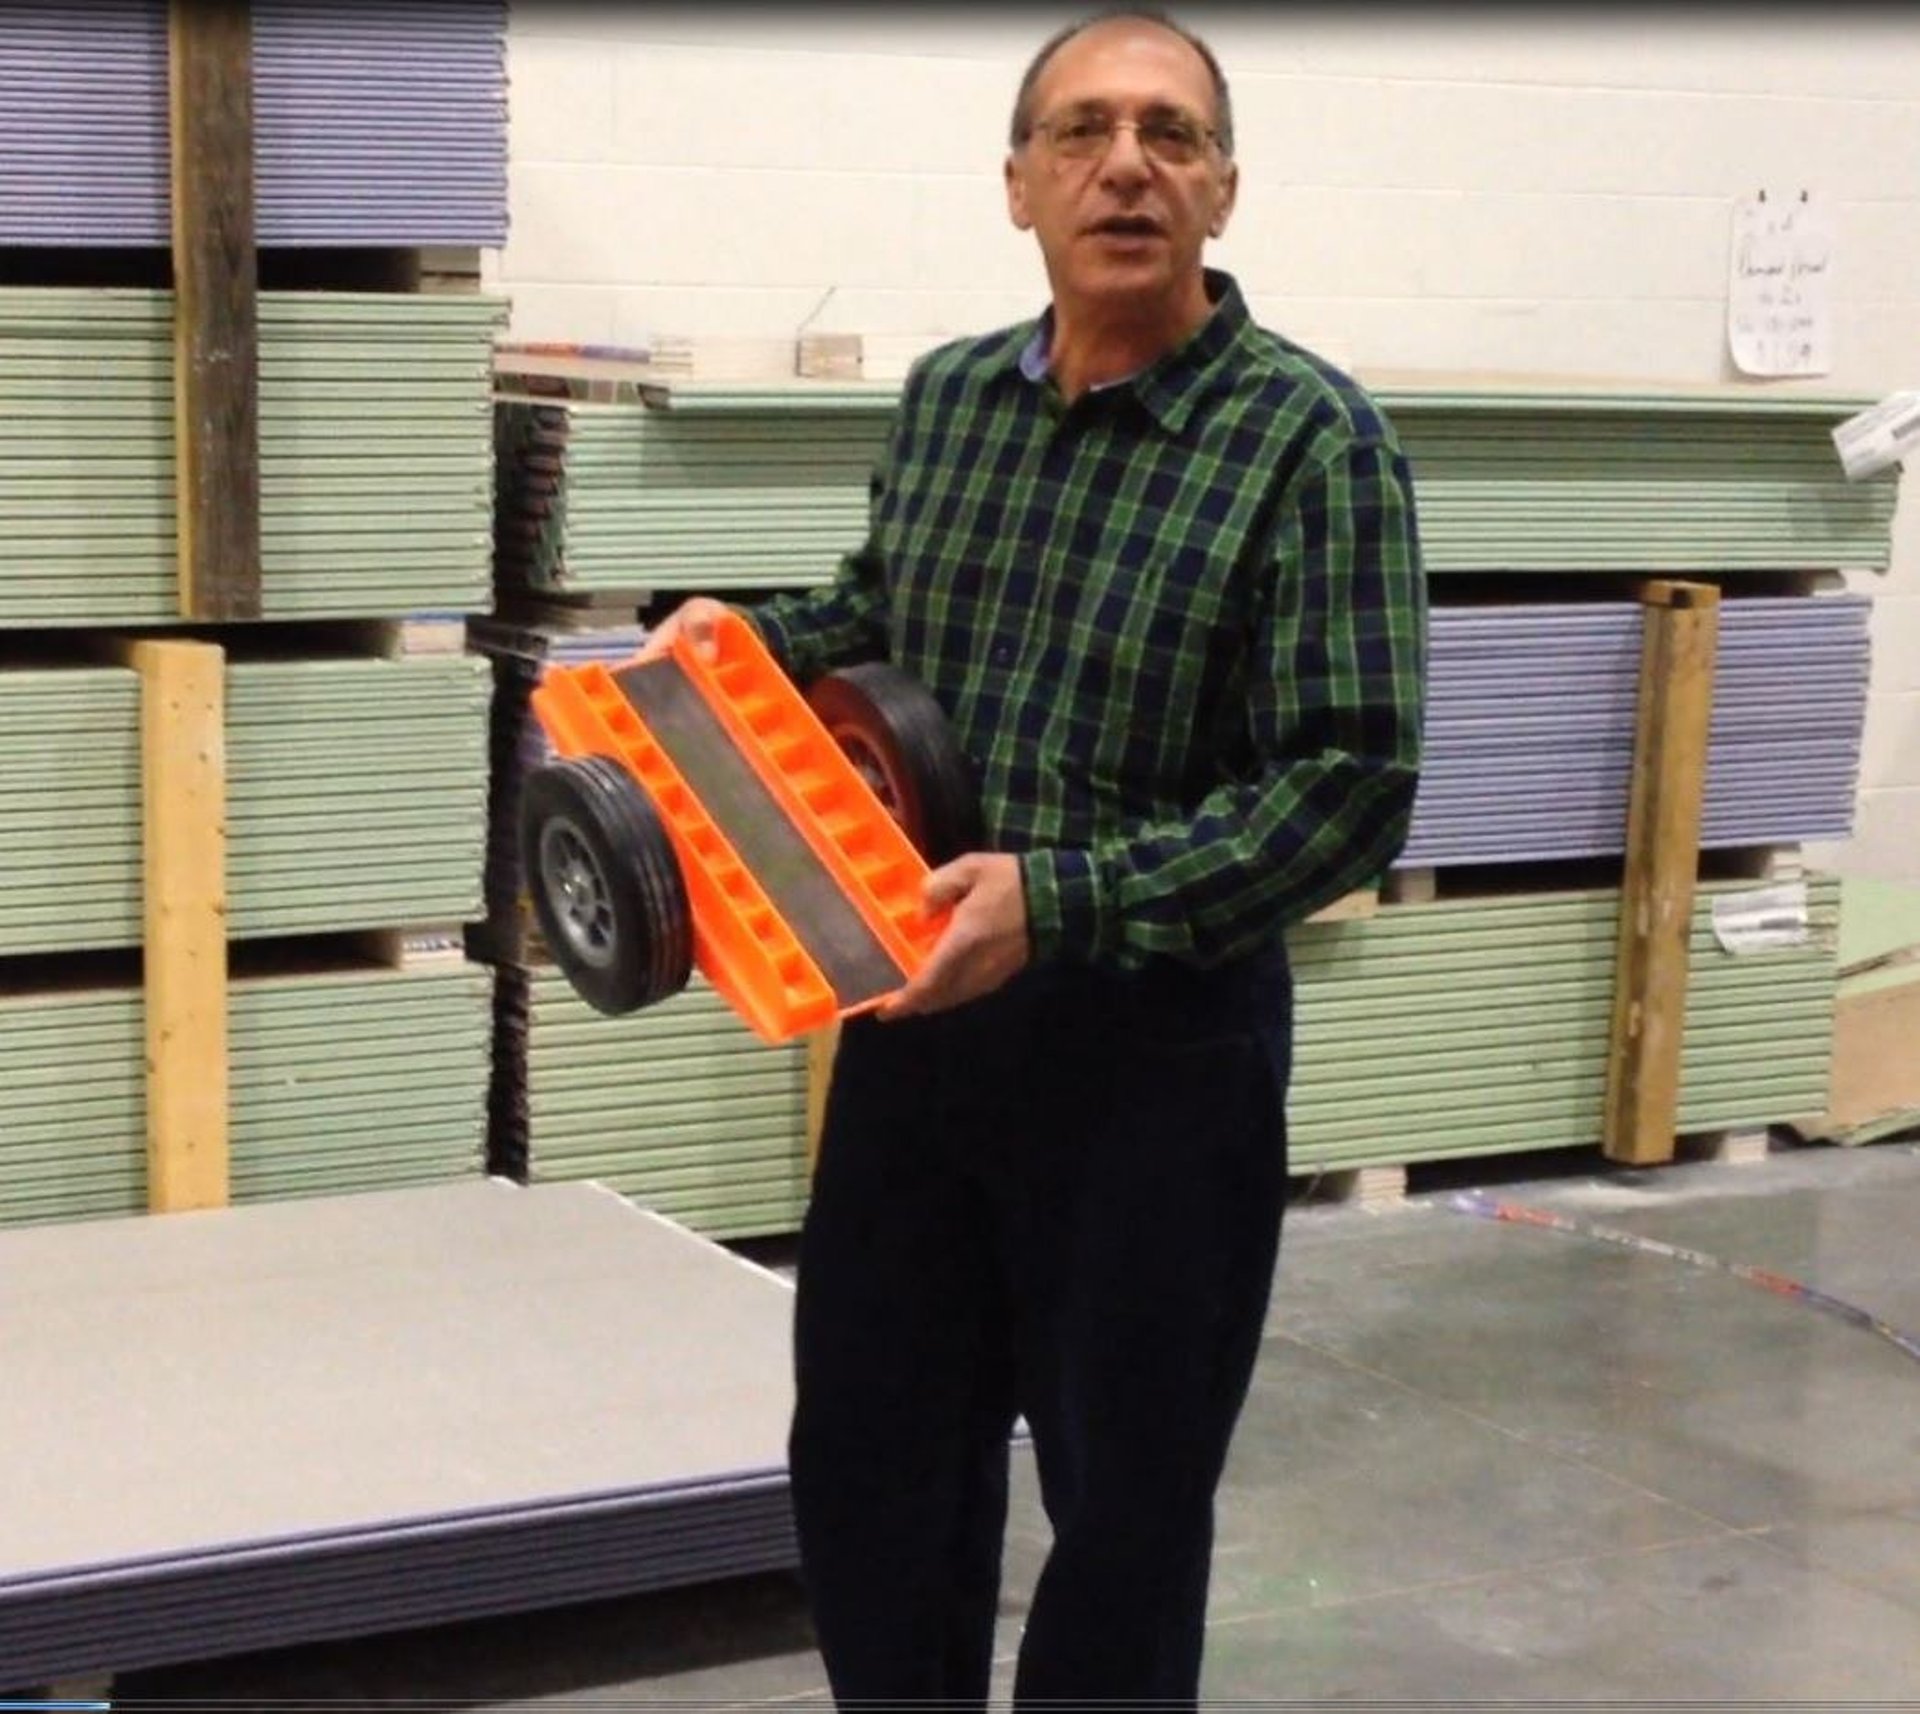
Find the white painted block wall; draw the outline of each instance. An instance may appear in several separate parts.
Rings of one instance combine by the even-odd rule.
[[[1240,209],[1215,259],[1238,274],[1260,319],[1361,370],[1410,367],[1694,380],[1732,379],[1723,334],[1731,200],[1756,186],[1810,185],[1833,209],[1839,235],[1834,386],[1875,394],[1920,383],[1920,19],[1848,9],[1599,14],[1360,15],[1195,6],[1184,15],[1215,44],[1233,84],[1243,182]],[[514,7],[509,40],[511,242],[495,263],[520,337],[637,343],[651,334],[964,333],[1028,316],[1044,299],[1032,242],[1007,225],[999,177],[1007,109],[1028,54],[1070,12],[621,7],[529,3]],[[1920,878],[1920,482],[1907,480],[1893,573],[1876,580],[1875,669],[1856,838],[1824,859],[1858,872]]]

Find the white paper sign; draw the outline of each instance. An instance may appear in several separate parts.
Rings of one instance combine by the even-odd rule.
[[[1716,896],[1712,904],[1713,929],[1718,943],[1727,953],[1742,954],[1804,945],[1809,937],[1808,892],[1804,881]]]
[[[1780,193],[1763,190],[1735,204],[1730,262],[1728,337],[1734,363],[1745,374],[1770,377],[1822,375],[1832,371],[1831,273],[1834,247],[1832,226],[1823,207],[1806,191]]]
[[[1840,424],[1830,431],[1848,481],[1858,481],[1879,473],[1920,448],[1920,390],[1907,390],[1890,395],[1887,399]]]

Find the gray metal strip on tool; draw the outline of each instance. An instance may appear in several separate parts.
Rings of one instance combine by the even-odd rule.
[[[615,674],[616,681],[702,804],[724,838],[742,858],[845,1008],[876,998],[901,987],[905,975],[806,842],[677,661],[662,658]]]

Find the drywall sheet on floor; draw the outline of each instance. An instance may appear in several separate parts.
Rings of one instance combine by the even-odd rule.
[[[8,1503],[0,1511],[0,1684],[36,1682],[505,1612],[792,1566],[795,1558],[783,1449],[790,1407],[789,1290],[778,1278],[593,1184],[525,1188],[480,1179],[450,1186],[1,1234],[0,1441],[8,1450]]]
[[[8,1446],[11,1498],[0,1514],[0,1597],[44,1577],[616,1493],[749,1479],[782,1470],[789,1404],[789,1290],[779,1279],[591,1184],[520,1188],[487,1179],[450,1186],[0,1234],[0,1275],[8,1282],[0,1442]]]

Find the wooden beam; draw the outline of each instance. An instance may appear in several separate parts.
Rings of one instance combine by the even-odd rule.
[[[1719,591],[1710,585],[1659,579],[1640,588],[1644,611],[1636,733],[1620,911],[1603,1146],[1607,1158],[1627,1164],[1650,1164],[1673,1159],[1689,970],[1689,954],[1712,706]]]
[[[1410,867],[1390,870],[1383,879],[1381,889],[1383,903],[1391,905],[1433,904],[1437,899],[1437,870],[1432,867]]]
[[[129,657],[141,675],[144,881],[144,994],[147,1061],[148,1206],[155,1213],[226,1205],[229,1191],[225,834],[224,651],[214,644],[151,639],[133,644]]]
[[[840,1036],[840,1026],[837,1022],[813,1032],[806,1039],[806,1155],[809,1177],[817,1163],[829,1088]]]
[[[251,10],[247,0],[170,0],[170,121],[176,450],[176,506],[180,615],[213,622],[260,617],[257,280],[254,215]]]
[[[1378,914],[1381,898],[1380,887],[1369,887],[1350,892],[1331,902],[1303,920],[1310,923],[1333,923],[1346,921],[1371,919]]]

